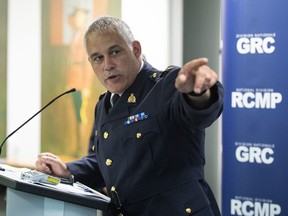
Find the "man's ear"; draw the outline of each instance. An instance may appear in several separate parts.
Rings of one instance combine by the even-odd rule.
[[[139,41],[136,40],[132,42],[132,44],[133,52],[136,58],[139,58],[140,57],[142,52],[141,45]]]

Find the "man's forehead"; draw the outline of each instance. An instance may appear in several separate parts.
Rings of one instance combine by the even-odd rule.
[[[89,44],[94,46],[101,47],[105,46],[106,50],[109,46],[110,47],[117,45],[120,46],[124,46],[128,45],[126,41],[118,34],[114,33],[108,33],[106,34],[98,34],[88,35],[90,36],[86,37],[86,41],[87,45]]]

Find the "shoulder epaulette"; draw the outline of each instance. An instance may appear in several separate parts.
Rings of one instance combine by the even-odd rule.
[[[162,72],[161,77],[165,76],[167,74],[175,68],[177,66],[171,65],[170,65]]]
[[[106,92],[105,92],[101,94],[100,95],[98,101],[99,101],[105,96]]]
[[[154,81],[158,81],[160,77],[161,72],[156,70],[154,71],[150,71],[150,73],[149,78]]]

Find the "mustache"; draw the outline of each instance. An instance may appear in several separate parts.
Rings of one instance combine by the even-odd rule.
[[[112,71],[108,71],[108,72],[106,76],[107,79],[115,77],[121,75],[121,74],[118,70],[114,70]]]

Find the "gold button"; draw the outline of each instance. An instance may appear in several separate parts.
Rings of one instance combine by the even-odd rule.
[[[119,213],[118,216],[125,216],[121,213]]]
[[[142,133],[138,132],[136,135],[136,136],[138,139],[142,137]]]
[[[109,135],[109,134],[106,130],[103,135],[104,139],[107,139]]]
[[[107,159],[106,161],[106,165],[109,166],[113,165],[112,164],[112,160],[111,159]]]
[[[115,192],[116,190],[115,186],[112,186],[111,188],[111,192]]]
[[[188,214],[191,214],[192,211],[191,208],[186,208],[185,212]]]
[[[95,145],[92,146],[92,151],[95,151]]]
[[[157,73],[153,73],[152,77],[155,78],[157,75]]]

